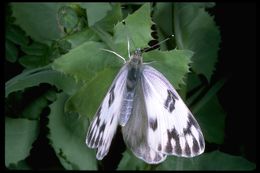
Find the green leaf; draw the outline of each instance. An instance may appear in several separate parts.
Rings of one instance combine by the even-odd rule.
[[[161,3],[159,2],[158,4],[157,2],[154,10],[154,14],[153,17],[157,27],[159,27],[162,32],[166,35],[168,35],[168,36],[173,34],[173,3],[164,3],[166,2]]]
[[[6,58],[5,56],[6,60],[7,60],[12,63],[13,63],[17,60],[18,52],[17,48],[16,47],[12,42],[7,39],[6,38],[5,44]]]
[[[34,42],[30,45],[26,45],[21,47],[22,51],[27,54],[30,55],[42,56],[42,55],[46,54],[48,50],[48,46],[44,44],[38,42]]]
[[[256,165],[250,162],[242,157],[238,156],[234,156],[224,153],[218,151],[214,151],[210,153],[206,153],[196,157],[192,158],[183,158],[171,156],[168,156],[166,161],[165,161],[156,168],[156,170],[215,170],[213,171],[220,170],[252,170],[256,168]]]
[[[195,114],[196,118],[198,121],[202,130],[203,134],[205,138],[208,142],[213,143],[221,144],[224,142],[225,126],[225,113],[218,101],[217,96],[213,96],[197,113],[192,108],[192,112]]]
[[[143,161],[140,159],[139,159],[129,152],[132,152],[128,150],[123,153],[123,157],[120,162],[118,166],[117,170],[146,170],[144,169],[148,170],[145,168],[148,168],[147,164]]]
[[[105,46],[101,43],[96,42],[88,41],[73,49],[68,53],[55,60],[52,67],[54,69],[66,74],[68,74],[74,77],[77,81],[81,80],[85,82],[89,80],[99,71],[103,70],[105,67],[110,66],[119,66],[120,61],[111,54],[101,50],[99,49],[104,47]]]
[[[39,122],[37,121],[25,119],[14,119],[6,117],[5,120],[5,164],[7,167],[11,164],[16,164],[21,160],[25,159],[29,154],[33,143],[37,137],[38,136],[39,126],[38,128]]]
[[[111,4],[112,9],[111,10],[107,12],[107,14],[104,18],[94,24],[96,25],[94,26],[98,26],[108,32],[112,33],[115,25],[120,21],[122,20],[122,13],[120,4],[116,3],[118,4]]]
[[[213,17],[208,14],[205,9],[203,3],[176,3],[174,6],[174,26],[177,45],[180,49],[189,49],[193,51],[194,55],[192,58],[193,63],[191,68],[198,74],[203,74],[209,81],[213,72],[215,68],[215,64],[217,61],[217,54],[219,49],[220,39],[220,33],[214,21]]]
[[[59,29],[59,25],[57,19],[57,15],[59,8],[65,5],[67,3],[11,3],[12,8],[13,12],[13,15],[16,19],[16,24],[17,24],[30,36],[35,40],[39,42],[46,43],[50,43],[50,41],[60,38],[62,35],[61,31]]]
[[[28,164],[26,161],[27,160],[22,160],[20,161],[16,164],[10,164],[8,168],[8,169],[13,170],[32,170],[32,169]]]
[[[99,38],[96,35],[91,29],[85,29],[85,30],[78,32],[77,32],[66,37],[66,40],[71,44],[71,48],[73,49],[82,44],[88,41],[98,41]]]
[[[69,170],[97,170],[97,164],[95,156],[95,151],[87,147],[85,143],[85,139],[88,125],[89,125],[88,119],[84,116],[79,116],[76,114],[64,114],[64,104],[68,97],[63,93],[58,95],[57,100],[52,104],[50,106],[51,111],[49,117],[49,122],[48,126],[50,130],[50,134],[48,136],[55,151],[57,156],[64,167]]]
[[[64,6],[60,8],[58,12],[58,18],[60,25],[64,26],[69,32],[73,30],[73,28],[75,28],[79,20],[79,19],[76,12],[73,9],[73,8],[66,6]]]
[[[8,97],[9,94],[16,91],[23,90],[28,87],[37,86],[42,83],[48,83],[52,85],[54,85],[58,88],[63,90],[64,91],[69,94],[72,94],[77,90],[78,86],[76,86],[81,84],[79,83],[75,83],[75,81],[70,77],[53,70],[52,71],[49,67],[45,67],[43,68],[39,68],[31,70],[29,70],[18,75],[11,79],[5,83],[5,97]]]
[[[144,5],[132,14],[128,16],[125,20],[125,25],[121,22],[116,25],[114,29],[114,41],[116,45],[117,43],[117,48],[115,51],[124,57],[128,57],[127,52],[127,37],[129,37],[129,39],[131,51],[135,50],[137,48],[143,48],[148,46],[148,41],[152,40],[151,31],[151,27],[153,23],[150,16],[150,5],[149,3],[145,3]]]
[[[108,3],[80,3],[80,6],[85,9],[86,9],[87,14],[88,24],[89,26],[93,26],[95,23],[99,21],[107,15],[108,11],[112,10],[111,9],[111,5]]]
[[[94,115],[103,99],[109,87],[112,83],[112,82],[115,77],[118,70],[117,68],[105,68],[105,69],[98,73],[96,75],[91,81],[86,84],[74,95],[67,101],[66,106],[66,111],[73,111],[77,112],[81,115],[84,116],[88,116],[91,120]],[[98,88],[98,93],[97,91]]]
[[[193,54],[191,51],[187,50],[178,50],[174,49],[176,50],[166,51],[153,51],[146,53],[143,54],[144,59],[144,63],[146,61],[151,62],[150,66],[153,66],[159,71],[172,83],[175,88],[175,89],[179,89],[179,85],[184,83],[183,80],[185,74],[189,72],[189,67],[190,59]]]
[[[26,106],[22,113],[21,117],[35,120],[39,120],[40,118],[40,116],[44,108],[48,106],[48,98],[56,92],[49,90],[51,91],[49,91],[45,93],[41,96],[32,101],[28,106]]]
[[[23,30],[21,30],[21,28],[15,25],[8,24],[6,27],[6,38],[16,44],[21,45],[19,46],[24,46],[28,44],[29,43],[29,39],[28,38]]]
[[[28,69],[31,69],[44,66],[48,64],[43,57],[43,56],[27,55],[25,55],[19,58],[19,63],[23,66]]]

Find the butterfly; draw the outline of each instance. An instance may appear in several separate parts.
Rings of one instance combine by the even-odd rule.
[[[166,159],[167,155],[173,155],[183,157],[194,157],[204,152],[205,144],[203,135],[198,123],[179,95],[169,81],[158,71],[147,63],[143,63],[142,52],[140,48],[135,50],[132,56],[129,55],[129,59],[120,70],[114,80],[97,111],[90,125],[87,133],[86,142],[87,146],[91,148],[97,148],[96,158],[101,161],[107,154],[118,125],[122,126],[121,127],[123,138],[127,147],[133,152],[135,156],[149,164],[157,164],[162,162]],[[104,49],[104,50],[115,54],[124,60],[123,57],[112,51]],[[128,51],[129,49],[129,41],[128,43]]]

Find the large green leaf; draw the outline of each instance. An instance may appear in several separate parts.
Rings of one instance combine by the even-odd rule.
[[[50,130],[50,134],[48,136],[55,151],[57,156],[64,167],[69,170],[93,170],[97,169],[97,164],[95,156],[95,151],[87,147],[85,143],[86,133],[89,121],[85,116],[79,116],[76,114],[64,114],[64,104],[68,97],[63,93],[58,95],[57,99],[54,103],[50,105],[50,109],[51,109],[49,117],[49,122],[48,126]]]
[[[67,93],[69,94],[73,94],[76,90],[79,83],[78,84],[70,77],[53,70],[50,69],[50,67],[42,67],[44,68],[39,68],[31,70],[29,70],[18,75],[11,79],[5,83],[5,97],[8,97],[9,94],[16,91],[23,90],[28,87],[37,86],[42,83],[48,83],[52,85],[55,85],[57,88],[62,89]]]
[[[59,30],[59,26],[57,18],[57,14],[60,7],[61,7],[67,4],[64,3],[12,3],[13,15],[16,19],[16,24],[17,24],[30,36],[35,40],[39,42],[46,43],[51,43],[49,42],[58,38],[62,35],[61,31]]]
[[[66,74],[68,74],[74,77],[77,81],[80,80],[85,81],[85,82],[89,80],[94,76],[96,72],[100,71],[106,67],[107,66],[119,66],[120,62],[118,58],[116,58],[110,53],[101,50],[99,49],[104,47],[104,44],[96,42],[90,41],[89,41],[80,45],[73,49],[68,53],[57,59],[55,61],[53,64],[53,68]]]
[[[194,158],[183,158],[172,156],[168,156],[166,160],[155,169],[160,170],[215,170],[213,171],[220,170],[251,170],[255,169],[256,165],[243,158],[239,156],[234,156],[217,151],[212,151],[214,152],[203,154]]]
[[[5,164],[7,167],[11,164],[18,164],[18,162],[26,158],[29,154],[33,143],[37,137],[38,136],[39,128],[39,122],[34,120],[22,119],[14,119],[6,117],[5,120]]]
[[[175,3],[174,8],[174,27],[177,45],[181,49],[189,49],[193,51],[194,55],[192,58],[193,63],[192,68],[196,73],[205,75],[209,82],[215,68],[215,64],[217,61],[217,55],[219,47],[220,39],[220,33],[214,21],[213,17],[208,14],[205,10],[205,6],[208,4],[198,3]]]

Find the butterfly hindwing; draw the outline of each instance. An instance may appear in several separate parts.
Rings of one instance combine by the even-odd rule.
[[[148,131],[148,123],[147,125],[148,118],[147,113],[145,107],[144,99],[141,86],[138,84],[136,90],[136,94],[133,103],[133,112],[126,125],[122,127],[122,132],[124,140],[128,148],[133,152],[135,156],[141,159],[150,164],[154,164],[159,163],[165,160],[166,159],[166,155],[155,150],[150,147],[148,143],[147,133]]]
[[[88,130],[86,141],[86,144],[91,148],[98,148],[97,154],[96,156],[98,160],[100,160],[107,154],[113,137],[116,131],[118,124],[120,113],[121,104],[126,82],[127,70],[126,64],[125,66],[123,66],[114,80],[101,104],[92,121]]]
[[[203,135],[199,126],[197,122],[181,98],[173,87],[163,75],[152,67],[145,64],[144,66],[141,78],[142,88],[144,93],[145,105],[147,113],[148,119],[148,130],[147,135],[149,146],[155,150],[162,153],[167,154],[185,157],[192,157],[201,154],[204,150],[205,144]]]

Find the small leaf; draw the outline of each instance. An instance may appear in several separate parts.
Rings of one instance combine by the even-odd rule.
[[[29,55],[41,56],[47,53],[48,49],[48,46],[44,44],[38,42],[34,42],[30,45],[22,46],[21,48],[23,52]]]
[[[23,66],[28,69],[31,69],[44,66],[48,64],[45,60],[43,56],[27,55],[25,55],[19,58],[19,63]]]
[[[13,42],[13,43],[17,44],[21,46],[26,46],[29,42],[29,40],[24,31],[19,27],[15,25],[8,24],[6,27],[6,38]]]
[[[148,41],[152,40],[151,31],[151,27],[153,23],[150,16],[150,3],[146,3],[140,7],[137,11],[130,15],[124,20],[125,24],[121,22],[116,25],[114,29],[114,42],[119,45],[117,45],[117,50],[115,50],[116,52],[120,54],[124,57],[127,57],[127,37],[129,37],[129,39],[131,51],[137,48],[143,48],[148,46]]]
[[[39,122],[37,121],[25,119],[15,119],[6,117],[5,120],[5,164],[7,167],[11,164],[16,164],[20,161],[26,158],[29,154],[33,143],[37,137],[38,136],[39,126]]]
[[[239,156],[234,156],[224,153],[218,151],[214,151],[210,153],[205,153],[199,156],[192,158],[184,158],[172,156],[167,157],[166,161],[165,161],[156,168],[156,170],[215,170],[213,171],[220,170],[251,170],[255,169],[256,165]]]
[[[5,44],[6,58],[5,56],[6,60],[7,60],[12,63],[13,63],[17,60],[18,52],[17,48],[16,47],[12,42],[7,39],[6,38]]]
[[[174,8],[174,25],[176,40],[177,44],[180,49],[189,49],[193,51],[194,55],[192,58],[193,63],[191,68],[198,74],[203,74],[209,81],[213,72],[215,68],[215,64],[217,61],[220,39],[220,33],[214,21],[213,17],[206,12],[204,7],[202,3],[175,3]],[[204,5],[207,6],[207,4]]]
[[[87,128],[89,124],[88,119],[84,116],[79,116],[76,114],[64,114],[64,102],[67,100],[67,96],[63,93],[58,95],[57,100],[52,104],[50,106],[51,111],[49,117],[49,122],[48,126],[50,130],[50,134],[48,136],[55,151],[57,156],[61,162],[64,167],[69,170],[97,170],[97,164],[95,156],[95,151],[87,147],[85,143],[86,133]]]
[[[76,26],[79,20],[77,15],[75,11],[71,7],[67,6],[64,6],[60,8],[58,12],[58,16],[59,24],[66,28],[68,31],[72,31]]]

